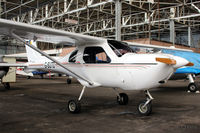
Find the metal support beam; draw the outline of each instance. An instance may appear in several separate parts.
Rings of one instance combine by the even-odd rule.
[[[171,41],[174,46],[175,43],[175,31],[174,20],[170,20],[170,43]]]
[[[192,3],[191,6],[193,6],[200,14],[200,9]]]
[[[46,5],[45,8],[45,18],[48,18],[49,14],[48,16],[48,5]]]
[[[43,18],[37,21],[33,22],[33,24],[39,23],[42,22],[49,20],[53,20],[52,19],[61,17],[67,14],[71,14],[83,11],[88,9],[89,8],[93,8],[98,7],[102,5],[106,5],[105,4],[113,2],[112,0],[108,0],[106,1],[102,1],[104,2],[97,3],[87,6],[86,6],[72,10],[68,11],[68,8],[67,10],[66,8],[67,11],[62,13],[57,13],[57,15],[50,16],[47,18]],[[57,1],[58,3],[60,2],[58,1]]]
[[[32,23],[33,19],[33,11],[31,11],[33,10],[29,11],[29,20],[28,18],[29,23]]]
[[[158,32],[159,37],[159,32],[163,37],[166,33],[169,37],[170,25],[170,20],[173,20],[175,24],[173,30],[178,32],[179,29],[183,30],[184,28],[186,35],[188,30],[188,24],[193,30],[193,32],[198,31],[200,24],[199,18],[200,16],[200,1],[191,2],[187,0],[176,0],[177,2],[170,1],[164,2],[152,0],[85,0],[85,2],[78,0],[50,0],[39,6],[39,0],[35,0],[38,4],[37,9],[31,8],[32,12],[32,24],[37,24],[51,27],[64,30],[71,32],[75,32],[79,33],[92,35],[94,36],[118,38],[118,40],[123,39],[127,39],[148,37],[148,30],[155,33],[149,34],[149,38],[154,38],[157,34],[154,32]],[[13,20],[17,21],[16,20],[24,22],[29,22],[30,18],[27,16],[30,14],[22,12],[23,14],[13,17]],[[117,12],[121,10],[115,10],[116,1],[121,2],[122,9],[120,13]],[[16,9],[16,11],[9,12],[9,16],[14,16],[19,9]],[[45,18],[45,7],[48,3],[48,11]],[[175,32],[171,37],[171,42],[175,41]],[[116,19],[117,15],[121,15],[121,22],[117,19]],[[158,4],[163,5],[156,8],[154,7]],[[121,24],[121,28],[116,27],[119,23]],[[2,17],[6,18],[6,14],[2,15]],[[28,7],[28,5],[25,5],[21,7]],[[5,6],[4,1],[1,5]],[[4,11],[2,13],[7,9],[3,7]],[[10,4],[7,1],[6,4]],[[17,7],[20,4],[16,4]],[[183,43],[189,43],[184,41]],[[197,42],[193,42],[194,44]],[[172,31],[172,24],[171,29]]]
[[[191,46],[191,36],[192,38],[191,33],[191,27],[189,25],[188,30],[188,46],[192,47]]]
[[[68,11],[66,10],[67,8],[67,0],[64,0],[64,12]]]
[[[115,32],[116,36],[116,40],[121,41],[121,9],[122,3],[121,5],[121,0],[116,0],[115,3],[115,28],[116,28]]]
[[[20,5],[13,8],[9,10],[4,11],[6,12],[1,13],[1,15],[8,13],[21,7],[22,6],[24,6],[30,3],[36,1],[34,0],[30,0],[30,1],[20,4]]]
[[[1,19],[1,14],[3,10],[2,7],[2,3],[1,5],[2,1],[3,0],[0,0],[0,17]]]

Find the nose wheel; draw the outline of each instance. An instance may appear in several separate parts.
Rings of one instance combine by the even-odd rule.
[[[139,102],[138,106],[137,107],[138,112],[140,115],[147,116],[151,114],[152,110],[152,102],[150,102],[154,99],[153,98],[149,92],[148,90],[146,91],[145,91],[147,99],[146,97],[146,100]]]
[[[152,105],[150,101],[148,104],[146,100],[143,101],[141,101],[138,105],[137,107],[139,108],[137,108],[139,113],[141,115],[147,116],[151,114],[152,110]]]
[[[192,74],[188,74],[188,78],[190,83],[189,82],[188,88],[188,92],[197,92],[195,93],[199,92],[198,89],[198,88],[194,81],[194,76]]]
[[[195,83],[190,83],[188,86],[188,91],[192,92],[196,92],[198,89]]]

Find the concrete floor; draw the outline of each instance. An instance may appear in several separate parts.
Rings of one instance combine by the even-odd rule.
[[[82,86],[75,81],[70,85],[66,85],[66,79],[62,77],[57,77],[53,79],[32,79],[28,80],[24,78],[18,78],[17,83],[11,83],[12,89],[8,91],[4,90],[2,85],[0,85],[0,133],[76,133],[89,133],[87,132],[96,133],[134,133],[156,133],[160,132],[175,133],[200,133],[200,94],[187,93],[186,90],[187,82],[181,81],[172,81],[158,88],[153,89],[151,93],[154,98],[153,105],[153,111],[150,116],[140,117],[136,110],[136,104],[145,98],[144,93],[137,91],[126,92],[129,96],[129,104],[125,106],[118,105],[116,102],[116,96],[114,92],[111,88],[91,88],[87,89],[82,100],[82,112],[79,114],[71,114],[66,111],[66,101],[78,97]]]

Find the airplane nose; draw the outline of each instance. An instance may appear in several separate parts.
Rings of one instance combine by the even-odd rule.
[[[177,69],[177,68],[185,66],[193,66],[194,64],[185,59],[181,57],[175,56],[171,56],[171,58],[156,58],[156,61],[160,62],[170,65],[174,66],[172,67],[176,69]]]
[[[175,69],[180,67],[187,66],[193,66],[194,64],[183,58],[182,57],[174,56],[173,59],[176,60],[176,64],[173,65],[173,66]]]

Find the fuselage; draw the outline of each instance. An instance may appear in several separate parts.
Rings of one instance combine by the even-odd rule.
[[[100,44],[80,46],[72,52],[63,58],[57,59],[70,70],[83,77],[93,82],[93,84],[91,85],[79,78],[65,69],[56,64],[51,62],[50,60],[42,61],[35,63],[30,63],[29,66],[30,69],[37,69],[45,71],[49,71],[68,74],[78,79],[82,85],[89,87],[105,86],[106,87],[115,87],[120,88],[126,90],[144,90],[158,86],[169,78],[171,74],[175,71],[175,68],[171,65],[156,61],[156,58],[172,58],[173,56],[165,54],[139,54],[129,51],[126,47],[121,44],[114,44],[115,42],[109,42],[104,44]],[[121,45],[123,46],[117,46]]]

